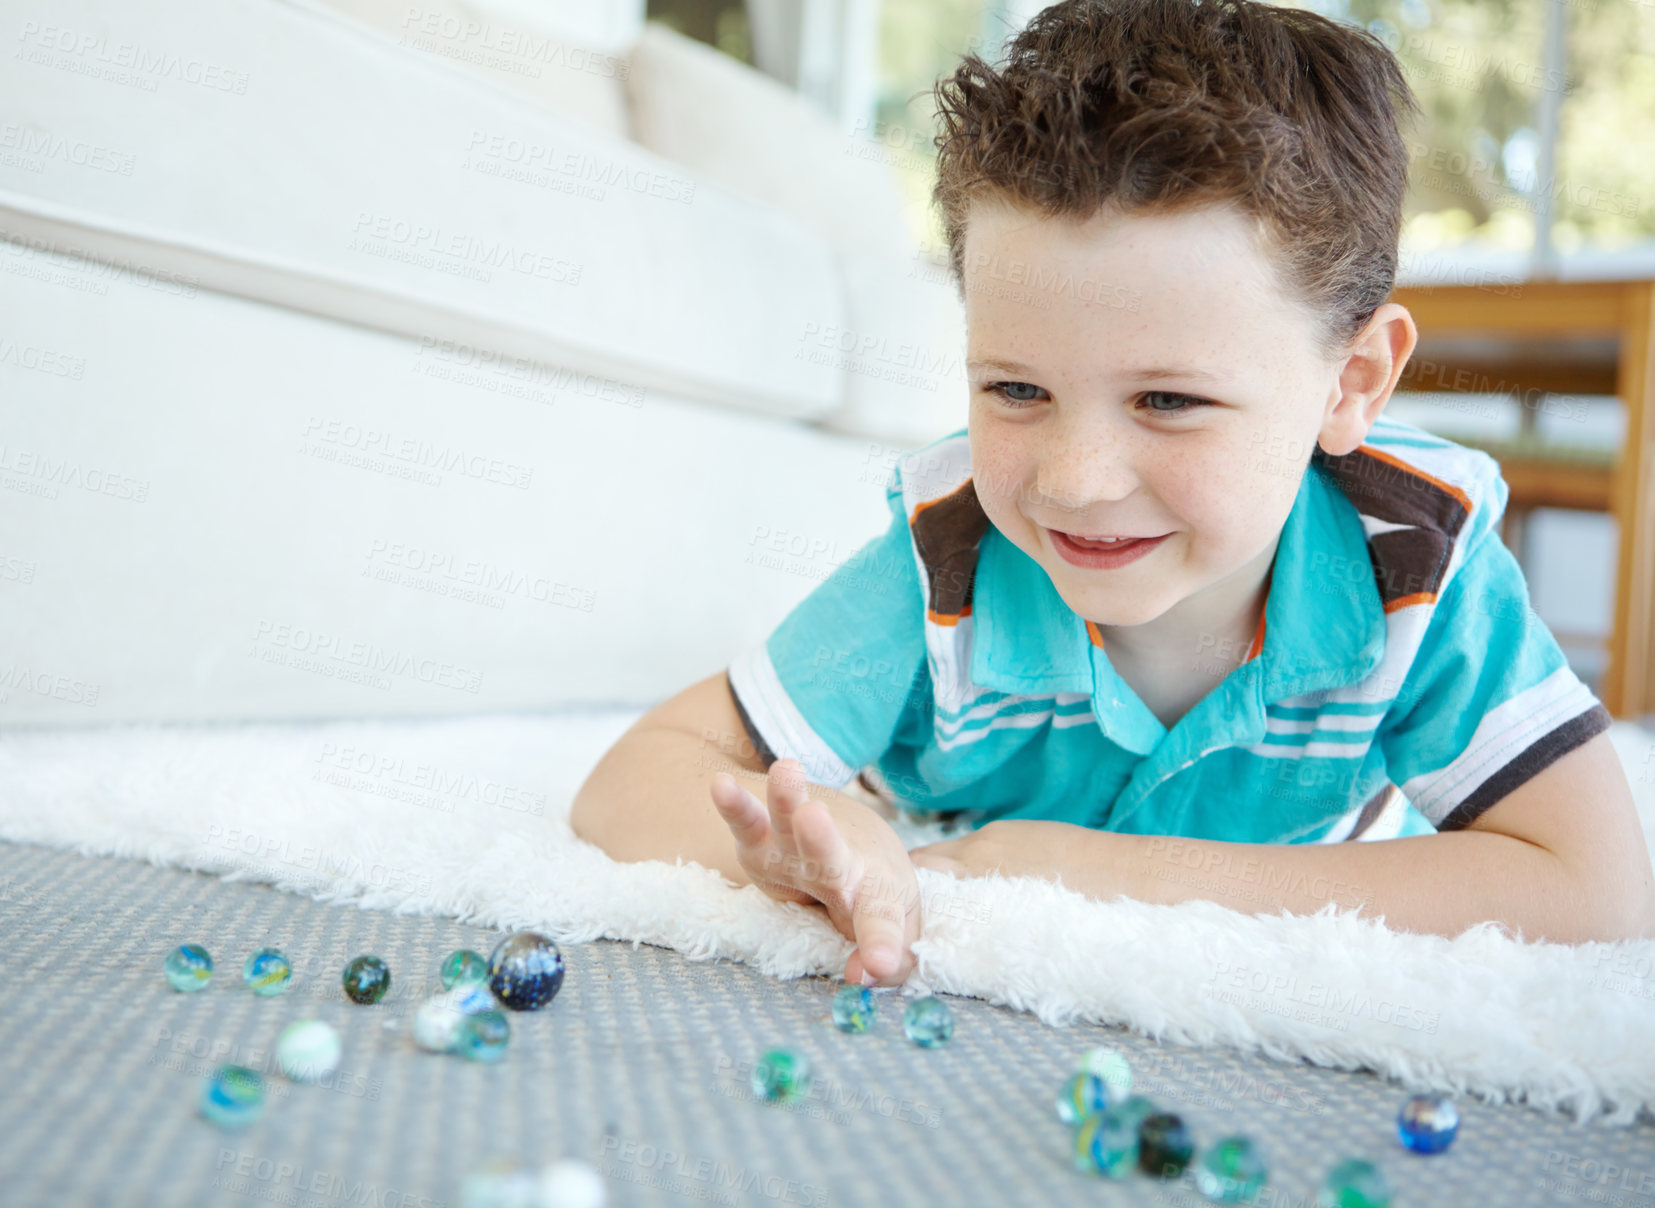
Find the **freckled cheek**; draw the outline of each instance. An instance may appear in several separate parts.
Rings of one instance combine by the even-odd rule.
[[[972,463],[974,482],[979,500],[990,520],[1000,527],[1016,523],[1020,513],[1019,501],[1025,492],[1025,483],[1030,475],[1029,463],[1024,460],[1018,447],[1011,443],[995,441],[974,446]]]
[[[1160,490],[1160,499],[1170,521],[1186,532],[1186,541],[1197,552],[1218,553],[1244,536],[1256,524],[1249,501],[1257,496],[1257,487],[1232,460],[1215,460],[1189,464],[1184,472],[1164,482]]]

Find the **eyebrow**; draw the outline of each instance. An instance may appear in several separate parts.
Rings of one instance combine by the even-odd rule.
[[[1151,367],[1145,369],[1130,371],[1126,376],[1134,380],[1147,381],[1167,379],[1180,379],[1210,381],[1223,381],[1219,375],[1200,369],[1172,367]],[[966,361],[967,369],[989,370],[1017,374],[1034,374],[1038,371],[1022,363],[995,359],[979,359]]]

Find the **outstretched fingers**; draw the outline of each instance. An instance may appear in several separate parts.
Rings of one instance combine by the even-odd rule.
[[[852,914],[857,950],[852,959],[859,959],[860,968],[879,983],[890,984],[903,981],[912,964],[908,952],[911,941],[918,937],[917,919],[912,919],[906,895],[890,893],[891,886],[876,882],[859,891]]]
[[[713,801],[722,819],[730,829],[738,847],[758,847],[771,835],[770,814],[764,804],[729,773],[721,772],[713,777],[710,790]]]
[[[817,801],[808,800],[794,811],[792,820],[799,875],[814,895],[828,910],[836,925],[849,922],[852,892],[857,883],[859,864],[857,856],[826,806]]]
[[[796,850],[796,839],[794,833],[794,820],[797,812],[809,799],[809,784],[800,761],[791,758],[777,760],[772,764],[767,782],[767,795],[771,826],[781,844],[789,850]]]

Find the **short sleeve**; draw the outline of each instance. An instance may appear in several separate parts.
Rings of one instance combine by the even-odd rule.
[[[893,517],[885,533],[862,546],[794,608],[764,642],[743,652],[726,668],[730,690],[743,724],[765,767],[779,758],[797,758],[814,782],[841,789],[892,745],[926,665],[923,598],[898,476],[886,490]]]
[[[1571,670],[1553,635],[1531,607],[1526,583],[1514,556],[1490,527],[1478,536],[1438,602],[1391,712],[1381,724],[1377,736],[1391,780],[1438,831],[1462,830],[1493,805],[1569,751],[1611,726],[1609,712]]]

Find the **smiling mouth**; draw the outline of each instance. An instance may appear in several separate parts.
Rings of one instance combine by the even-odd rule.
[[[1085,547],[1113,548],[1140,540],[1150,540],[1160,535],[1110,537],[1088,537],[1060,530],[1050,530],[1060,534],[1074,544]]]
[[[1104,541],[1076,537],[1061,530],[1046,529],[1048,540],[1056,553],[1069,564],[1086,569],[1102,571],[1123,568],[1149,556],[1173,534],[1165,533],[1156,536]]]

